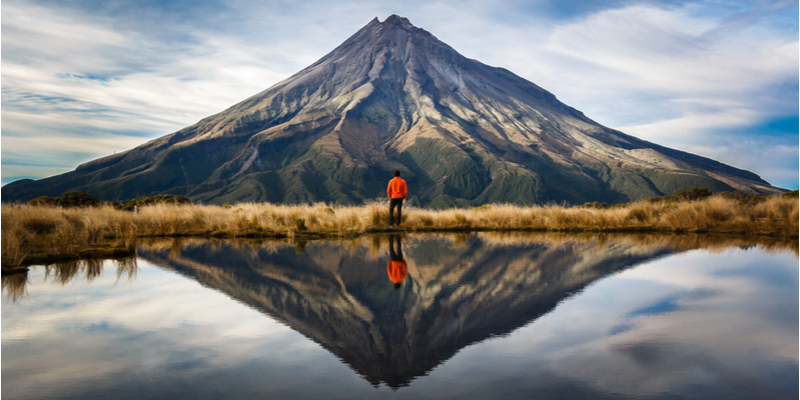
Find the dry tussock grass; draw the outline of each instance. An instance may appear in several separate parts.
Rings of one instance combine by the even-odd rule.
[[[61,209],[46,206],[2,205],[2,261],[4,266],[19,265],[30,253],[70,254],[85,246],[103,243],[111,238],[115,245],[131,245],[137,237],[206,235],[230,237],[258,236],[265,237],[286,236],[292,238],[300,231],[321,232],[335,235],[359,233],[380,230],[388,220],[388,206],[378,201],[359,206],[332,206],[322,203],[310,205],[284,205],[245,203],[229,206],[160,204],[141,207],[137,216],[130,212],[116,210],[111,207]],[[404,208],[403,225],[408,230],[496,230],[599,231],[603,232],[647,230],[679,232],[712,232],[764,234],[794,237],[798,235],[798,199],[775,196],[755,205],[742,205],[737,201],[716,196],[704,200],[680,203],[662,203],[640,202],[610,209],[574,208],[553,205],[525,207],[506,204],[496,204],[468,209],[433,210],[408,207]]]
[[[117,246],[130,246],[136,238],[137,227],[132,214],[118,211],[110,207],[61,209],[50,206],[12,206],[2,205],[2,266],[18,266],[26,257],[35,253],[66,255],[74,255],[87,246],[106,244]],[[114,242],[108,243],[109,236],[115,238]]]

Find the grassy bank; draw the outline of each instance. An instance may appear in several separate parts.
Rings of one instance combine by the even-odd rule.
[[[165,236],[244,237],[285,237],[306,239],[351,236],[383,230],[388,217],[388,206],[382,202],[358,206],[300,205],[294,206],[245,203],[231,206],[160,204],[141,207],[137,214],[107,206],[63,209],[46,205],[2,205],[2,264],[4,268],[28,264],[35,260],[42,263],[42,257],[89,257],[92,248],[117,249],[134,249],[137,238]],[[712,196],[696,201],[643,201],[610,208],[568,207],[554,205],[526,207],[502,204],[487,205],[471,209],[430,210],[408,207],[404,209],[403,229],[409,231],[494,231],[499,230],[628,232],[645,231],[767,235],[793,238],[798,236],[798,197],[772,196],[753,202],[721,196]]]

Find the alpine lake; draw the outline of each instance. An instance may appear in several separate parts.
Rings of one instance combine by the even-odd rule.
[[[531,233],[474,233],[466,234],[415,234],[362,236],[356,239],[301,242],[262,240],[153,239],[140,241],[135,259],[91,260],[31,267],[27,274],[2,276],[2,397],[8,399],[245,399],[254,398],[299,399],[791,399],[798,398],[798,241],[700,235],[614,235]]]

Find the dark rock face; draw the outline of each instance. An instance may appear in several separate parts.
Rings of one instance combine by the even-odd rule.
[[[754,174],[702,157],[659,146],[602,126],[557,100],[554,95],[504,69],[488,66],[463,56],[425,30],[413,26],[407,19],[392,15],[384,21],[373,20],[322,59],[280,83],[224,111],[174,133],[145,143],[137,148],[83,164],[74,171],[38,181],[19,181],[2,187],[3,201],[26,200],[44,195],[57,196],[69,190],[81,190],[108,201],[165,193],[184,195],[196,202],[221,203],[240,201],[295,203],[322,201],[350,204],[385,195],[385,185],[395,169],[401,170],[412,195],[421,205],[439,207],[475,205],[490,202],[532,203],[598,201],[612,203],[635,200],[697,186],[715,190],[744,190],[768,193],[781,192]]]
[[[678,251],[667,245],[644,246],[624,241],[606,243],[601,246],[595,241],[570,241],[532,240],[517,244],[493,244],[473,234],[460,245],[441,237],[419,240],[404,249],[409,272],[400,289],[395,289],[387,274],[388,254],[373,255],[364,245],[356,250],[331,243],[309,243],[302,254],[295,254],[295,248],[289,246],[279,249],[240,247],[228,242],[191,244],[178,249],[168,247],[139,248],[136,255],[153,264],[176,271],[274,318],[323,346],[373,385],[406,386],[417,377],[425,375],[465,347],[492,337],[508,334],[549,312],[559,303],[599,279],[646,261]]]

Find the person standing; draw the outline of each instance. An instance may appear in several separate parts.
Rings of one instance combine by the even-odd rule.
[[[390,226],[394,225],[399,227],[401,223],[402,207],[403,201],[407,195],[407,186],[405,181],[400,176],[400,170],[394,170],[394,178],[390,181],[387,189],[387,193],[390,199],[389,227]],[[394,209],[397,209],[396,223],[394,217]]]

